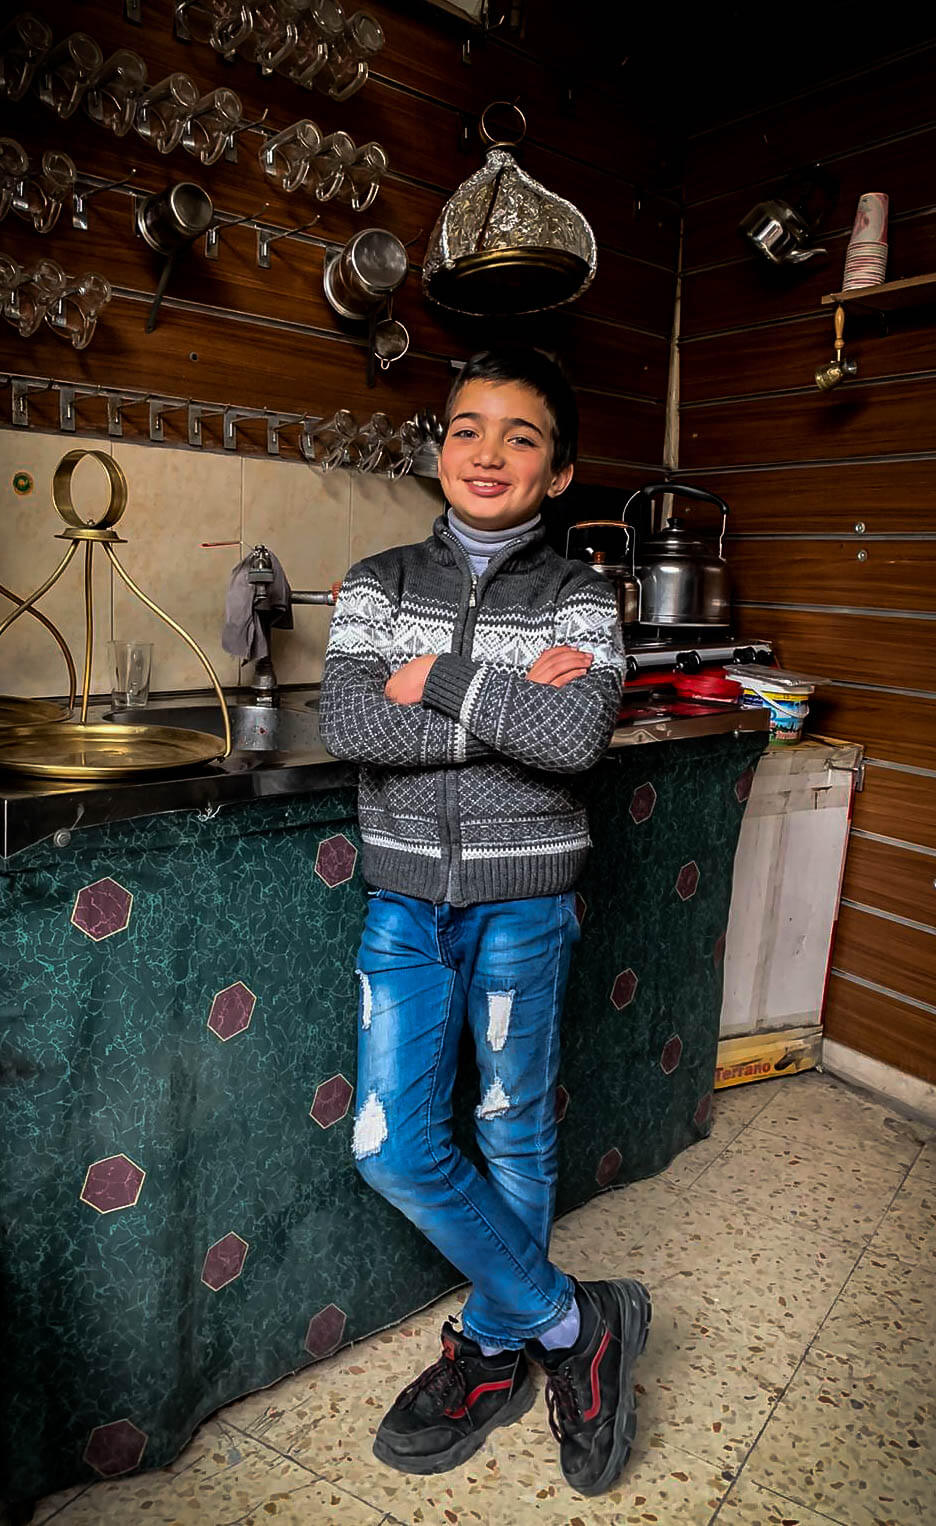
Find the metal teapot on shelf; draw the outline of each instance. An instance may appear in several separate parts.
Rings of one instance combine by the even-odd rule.
[[[602,528],[624,533],[627,543],[625,552],[630,564],[616,562],[608,563],[606,552],[588,545],[583,548],[584,552],[579,558],[589,563],[611,583],[616,601],[619,624],[625,635],[637,624],[640,617],[640,589],[634,570],[635,538],[632,526],[616,520],[588,520],[572,524],[567,531],[565,553],[568,558],[570,538],[574,532]]]
[[[714,529],[694,528],[672,514],[659,531],[641,535],[636,574],[640,589],[639,618],[642,625],[661,627],[727,627],[730,622],[730,579],[722,548],[729,506],[719,496],[697,487],[673,482],[646,484],[628,497],[621,516],[625,520],[636,499],[645,499],[648,515],[653,498],[669,494],[711,503],[722,512],[716,540]]]

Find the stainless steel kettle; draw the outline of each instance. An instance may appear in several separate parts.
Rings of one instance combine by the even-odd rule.
[[[695,529],[673,515],[658,532],[641,536],[636,574],[640,587],[640,623],[660,627],[726,627],[730,621],[730,579],[721,551],[729,507],[720,497],[705,490],[685,484],[668,482],[647,484],[628,497],[622,516],[625,520],[636,499],[645,498],[648,515],[653,498],[670,494],[715,504],[721,512],[719,531]]]
[[[608,563],[606,552],[587,545],[579,559],[587,561],[611,583],[616,601],[619,623],[623,633],[627,633],[639,620],[640,592],[634,568],[634,553],[635,537],[631,526],[615,520],[591,520],[574,523],[567,531],[565,554],[569,556],[569,543],[573,532],[601,528],[625,533],[626,539],[626,552],[630,565],[623,563]]]

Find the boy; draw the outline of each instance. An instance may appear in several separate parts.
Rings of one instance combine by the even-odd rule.
[[[366,879],[373,887],[359,957],[361,991],[354,1155],[363,1179],[404,1212],[472,1283],[459,1330],[444,1322],[441,1357],[403,1390],[380,1424],[373,1448],[379,1459],[403,1471],[437,1474],[467,1460],[493,1428],[519,1418],[534,1402],[527,1355],[546,1368],[549,1417],[566,1482],[585,1495],[608,1489],[629,1455],[637,1426],[631,1367],[646,1342],[651,1300],[635,1280],[578,1282],[547,1260],[557,1174],[555,1102],[562,1000],[578,927],[571,890],[590,845],[587,820],[561,775],[588,768],[602,756],[615,724],[624,667],[613,596],[601,574],[557,555],[545,543],[539,505],[564,491],[572,477],[577,438],[576,398],[557,365],[539,350],[498,349],[471,358],[451,391],[439,472],[448,507],[425,542],[368,557],[348,571],[333,618],[321,691],[321,733],[331,753],[360,762],[359,809]],[[484,1176],[453,1146],[450,1100],[463,1022],[471,1026],[481,1081],[476,1134],[488,1166]]]

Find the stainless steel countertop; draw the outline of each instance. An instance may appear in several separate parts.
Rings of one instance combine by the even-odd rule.
[[[283,797],[355,784],[356,765],[335,760],[320,741],[299,752],[234,752],[225,760],[166,775],[93,782],[53,781],[0,772],[0,858],[10,859],[23,849],[56,834],[112,822],[182,810],[203,809],[277,796]],[[665,713],[622,722],[612,735],[611,748],[768,729],[768,711],[699,706],[696,713]],[[318,686],[282,690],[282,701],[287,707],[302,706],[317,695]],[[187,694],[160,704],[188,706],[199,696]],[[110,706],[102,701],[92,708],[97,717]],[[227,695],[228,700],[249,701],[249,694]]]

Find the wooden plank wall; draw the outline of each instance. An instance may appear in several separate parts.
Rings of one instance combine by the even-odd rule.
[[[441,407],[452,378],[450,363],[504,333],[554,346],[566,360],[579,390],[582,415],[582,479],[637,483],[662,460],[665,404],[679,228],[679,207],[651,189],[674,181],[671,154],[617,99],[596,89],[573,94],[543,14],[562,7],[540,6],[528,40],[509,33],[474,43],[469,64],[462,61],[462,41],[470,29],[427,5],[370,4],[388,38],[365,89],[343,104],[236,60],[227,65],[207,46],[182,44],[173,37],[171,0],[143,0],[141,27],[125,22],[119,0],[36,0],[58,39],[77,27],[93,35],[106,53],[127,46],[144,56],[152,83],[176,69],[188,72],[204,92],[224,84],[239,92],[248,121],[267,113],[277,130],[306,115],[327,132],[343,128],[360,144],[375,138],[390,154],[391,175],[368,214],[356,215],[335,201],[320,206],[301,191],[287,196],[261,176],[257,135],[240,139],[239,162],[203,167],[181,147],[164,159],[134,133],[120,139],[89,120],[82,109],[64,124],[31,95],[4,110],[0,131],[19,139],[35,161],[48,146],[67,149],[80,171],[114,179],[135,168],[137,186],[156,191],[171,180],[193,179],[208,189],[218,211],[236,216],[256,215],[277,228],[298,228],[321,210],[321,222],[303,238],[276,242],[270,271],[257,269],[255,229],[243,226],[224,234],[218,262],[206,261],[201,243],[175,274],[154,334],[144,335],[144,321],[161,263],[130,230],[129,192],[107,192],[90,201],[90,231],[74,231],[66,209],[52,233],[42,237],[11,214],[0,230],[0,248],[26,264],[47,255],[70,271],[99,270],[117,291],[88,349],[77,353],[45,326],[29,341],[2,324],[0,364],[6,370],[97,385],[326,416],[345,406],[363,420],[380,407],[398,424],[418,407]],[[505,97],[518,101],[528,116],[529,136],[521,157],[529,171],[580,206],[594,225],[600,246],[598,277],[585,297],[564,313],[507,325],[455,319],[422,299],[418,271],[428,235],[448,194],[482,162],[477,117],[488,101]],[[409,245],[413,265],[393,309],[411,330],[411,352],[367,389],[361,326],[342,324],[322,297],[323,249],[367,225],[388,227]],[[56,400],[37,393],[30,400],[31,417],[39,427],[57,427]],[[104,404],[86,399],[79,402],[79,433],[104,429]],[[126,437],[145,437],[146,409],[126,409]],[[241,426],[240,449],[263,451],[263,428]],[[184,439],[182,415],[167,415],[166,430],[174,443]],[[283,435],[283,455],[296,455],[296,430]]]
[[[931,168],[936,142],[936,44],[875,65],[833,89],[827,86],[700,134],[688,142],[680,355],[680,475],[723,493],[732,508],[729,553],[741,632],[775,637],[783,664],[827,675],[833,682],[815,706],[815,730],[864,743],[868,759],[864,790],[857,797],[825,1018],[829,1037],[931,1082],[936,1081],[936,445],[936,310],[920,307],[887,317],[849,317],[845,339],[860,368],[857,380],[823,396],[813,385],[813,368],[831,356],[831,311],[819,307],[820,296],[841,287],[844,252],[859,194],[882,189],[890,194],[890,280],[936,270],[936,231]],[[801,266],[775,269],[749,252],[736,230],[739,218],[790,170],[819,160],[836,175],[840,189],[821,238],[829,253]]]

